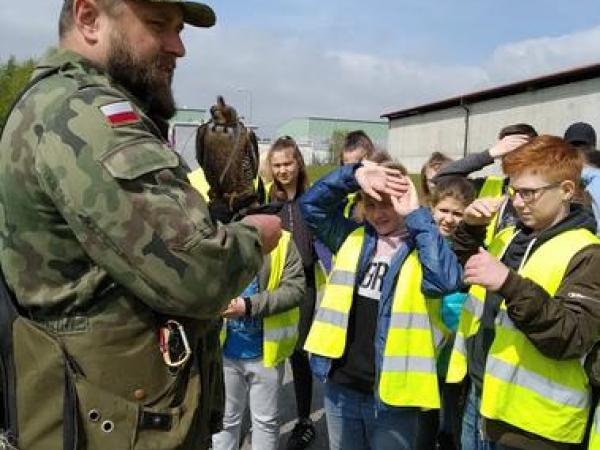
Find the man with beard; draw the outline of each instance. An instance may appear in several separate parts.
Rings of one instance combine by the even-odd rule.
[[[38,65],[31,81],[11,110],[0,141],[0,262],[13,302],[0,291],[0,365],[8,407],[6,424],[11,441],[23,450],[74,449],[204,449],[221,422],[223,388],[217,319],[228,303],[248,285],[279,238],[280,224],[277,218],[257,215],[220,228],[210,220],[206,204],[187,181],[187,169],[165,140],[165,123],[175,112],[171,83],[176,60],[186,53],[179,35],[185,24],[208,28],[216,22],[213,10],[205,4],[172,0],[64,0],[60,21],[60,48],[50,50]]]

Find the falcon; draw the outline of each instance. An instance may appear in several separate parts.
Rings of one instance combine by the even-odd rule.
[[[208,194],[209,198],[209,209],[213,218],[224,223],[228,223],[249,208],[258,205],[259,198],[253,185],[258,173],[259,159],[257,138],[253,131],[247,128],[238,117],[236,110],[231,106],[226,104],[223,96],[218,96],[216,104],[210,108],[211,120],[199,127],[196,137],[196,157],[210,187]]]

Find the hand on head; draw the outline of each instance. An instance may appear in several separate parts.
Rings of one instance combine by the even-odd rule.
[[[420,204],[419,203],[418,194],[413,182],[408,176],[404,176],[402,182],[406,184],[407,187],[405,192],[400,195],[389,195],[393,206],[396,213],[403,217],[405,217],[412,212],[419,208]]]
[[[363,161],[363,165],[356,170],[355,177],[362,190],[368,195],[377,200],[381,200],[381,194],[386,194],[392,196],[400,197],[410,190],[410,180],[406,177],[397,169],[382,166],[372,162],[367,161]]]
[[[524,134],[514,134],[512,135],[508,135],[499,140],[489,151],[490,156],[493,158],[500,158],[518,148],[531,140],[530,137]]]
[[[466,224],[471,225],[486,225],[490,223],[504,201],[504,197],[498,198],[479,198],[472,202],[464,211],[463,219]]]

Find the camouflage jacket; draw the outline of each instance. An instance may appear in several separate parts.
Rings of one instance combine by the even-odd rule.
[[[23,95],[7,119],[0,144],[0,261],[5,278],[26,314],[55,333],[65,351],[73,357],[92,390],[76,393],[86,408],[104,410],[105,416],[122,417],[111,434],[99,430],[99,422],[82,421],[90,448],[125,448],[133,440],[142,448],[206,448],[209,433],[218,430],[223,399],[222,369],[220,360],[217,319],[229,300],[237,296],[258,272],[263,262],[258,233],[254,228],[239,223],[217,227],[211,220],[204,199],[189,185],[186,166],[169,147],[139,101],[109,79],[106,74],[74,52],[52,49],[37,66],[33,78],[47,74]],[[58,435],[63,411],[50,405],[62,403],[61,386],[52,391],[47,383],[42,395],[29,388],[19,398],[23,448],[50,450],[50,429]],[[185,327],[192,350],[191,362],[176,377],[163,361],[155,331],[163,317],[177,318]],[[33,385],[51,379],[63,380],[62,373],[44,373],[51,365],[32,364],[42,357],[24,336],[14,338],[23,348],[17,349],[17,377],[21,368]],[[172,428],[168,433],[137,429],[138,409],[172,414]]]
[[[238,294],[260,268],[262,261],[257,230],[239,223],[217,228],[210,220],[205,203],[188,182],[186,170],[177,154],[170,149],[151,120],[144,113],[142,105],[100,71],[77,54],[63,50],[53,50],[42,60],[33,75],[53,69],[57,71],[34,86],[19,103],[8,119],[0,146],[0,202],[1,264],[8,283],[24,307],[68,314],[89,308],[95,296],[115,281],[156,311],[204,319],[215,317],[227,302]],[[124,103],[133,108],[131,120],[113,126],[105,107]]]

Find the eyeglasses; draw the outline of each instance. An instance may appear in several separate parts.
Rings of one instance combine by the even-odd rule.
[[[537,201],[542,196],[544,192],[550,189],[560,186],[561,182],[556,182],[558,183],[554,183],[536,188],[517,188],[509,185],[507,189],[507,193],[511,200],[515,198],[518,193],[523,202],[528,203],[532,203]]]

